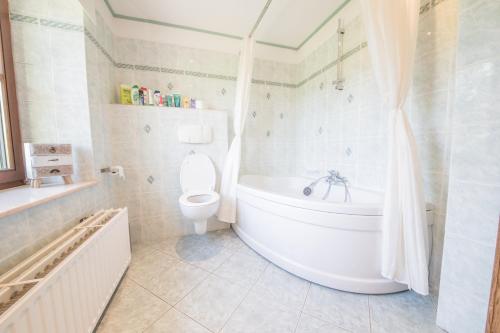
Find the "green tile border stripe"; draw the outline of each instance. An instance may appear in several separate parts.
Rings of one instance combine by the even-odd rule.
[[[171,23],[145,19],[123,15],[116,13],[110,4],[108,0],[103,0],[113,17],[129,20],[160,25],[170,27],[193,31],[224,37],[241,40],[243,37],[218,32],[181,25],[171,24]],[[302,48],[305,44],[346,6],[351,0],[346,0],[338,7],[317,27],[296,47],[282,44],[257,40],[256,43],[273,47],[287,49],[297,51]],[[446,0],[431,0],[420,7],[420,14],[424,13]],[[265,14],[272,0],[268,0],[256,24],[252,30],[253,33]]]
[[[25,15],[10,12],[10,20],[30,24],[35,24],[67,31],[84,32],[85,36],[91,41],[116,68],[134,70],[150,71],[180,75],[184,75],[196,77],[216,79],[232,81],[236,81],[236,77],[232,76],[191,71],[144,65],[136,65],[116,62],[106,49],[100,44],[90,31],[82,26],[64,22]],[[298,88],[317,77],[317,76],[334,67],[337,63],[339,59],[335,59],[321,68],[295,84],[291,83],[252,79],[253,84],[273,86],[289,88]],[[420,7],[420,14],[423,14],[446,0],[431,0]],[[345,53],[341,58],[342,61],[345,60],[367,46],[367,42],[364,42]],[[104,0],[112,14],[115,15],[107,0]],[[332,14],[328,20],[328,18],[323,22],[323,26],[330,19],[336,15]],[[289,48],[290,47],[274,44],[271,46]],[[346,0],[342,6],[344,6],[351,0]],[[263,44],[271,45],[273,43],[259,42]],[[321,29],[321,26],[317,30]]]
[[[306,78],[300,81],[296,86],[297,87],[301,87],[301,86],[317,77],[319,75],[331,69],[338,63],[338,59],[335,59],[335,60],[327,64],[320,69],[319,69],[311,74]],[[341,61],[344,61],[364,48],[367,47],[367,44],[368,43],[364,42],[345,53],[343,55],[341,58]]]
[[[124,15],[117,13],[112,7],[109,0],[103,0],[112,16],[116,18],[138,22],[147,23],[163,26],[181,29],[223,37],[241,40],[243,37],[234,35],[188,26],[176,24],[160,21],[136,17]],[[256,43],[269,46],[297,51],[315,34],[345,6],[351,0],[346,0],[337,8],[310,34],[306,38],[299,46],[292,46],[276,43],[257,40]],[[251,34],[253,34],[257,28],[265,14],[272,0],[268,0],[264,8],[261,12],[258,19],[252,29]]]
[[[297,49],[299,49],[303,46],[320,30],[335,16],[351,1],[349,0],[345,0],[341,5],[324,20],[317,28],[306,37],[304,41],[297,46]]]
[[[104,55],[116,68],[117,66],[117,64],[113,58],[109,53],[97,40],[88,29],[85,28],[84,31],[85,35]]]
[[[10,12],[10,20],[15,21],[27,23],[37,24],[38,26],[39,22],[38,18],[25,15],[18,14]]]
[[[45,19],[41,18],[40,21],[40,25],[48,27],[56,28],[68,31],[72,31],[83,32],[84,30],[83,26],[81,25],[77,25],[58,21]]]
[[[110,11],[113,17],[126,20],[138,22],[146,23],[168,27],[176,28],[186,30],[192,31],[209,34],[217,36],[229,38],[234,39],[242,39],[241,37],[233,35],[220,32],[203,29],[194,27],[176,24],[160,21],[142,18],[124,15],[115,12],[108,0],[104,0],[107,7]]]
[[[67,31],[83,32],[84,30],[83,26],[75,24],[54,20],[42,18],[33,17],[33,16],[18,14],[10,11],[9,16],[10,20],[19,22],[26,23],[34,24],[48,27],[55,28]]]
[[[38,24],[49,27],[69,31],[85,32],[84,34],[101,52],[110,62],[116,68],[131,70],[158,72],[179,75],[183,75],[201,78],[205,78],[232,81],[236,81],[236,77],[227,75],[208,73],[193,71],[140,64],[129,64],[116,62],[112,56],[98,41],[89,30],[81,26],[68,23],[29,16],[10,13],[11,20],[31,24]],[[316,72],[310,75],[307,79],[303,80],[296,84],[292,83],[253,79],[252,84],[289,88],[295,88],[299,87],[315,77],[325,70],[329,69],[328,66],[332,67],[337,62],[337,59]],[[342,58],[343,60],[358,51],[360,46],[346,53]]]

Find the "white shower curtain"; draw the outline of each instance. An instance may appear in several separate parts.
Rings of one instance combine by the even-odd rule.
[[[236,194],[240,167],[241,151],[241,139],[247,115],[249,103],[252,79],[254,43],[254,39],[250,37],[242,40],[242,47],[240,55],[235,100],[234,115],[234,137],[227,155],[222,176],[220,193],[221,197],[220,207],[217,215],[219,220],[228,223],[236,223]]]
[[[423,192],[421,169],[417,154],[415,140],[406,115],[403,109],[411,82],[418,27],[420,0],[400,0],[396,1],[378,0],[361,0],[362,13],[368,39],[368,46],[379,90],[389,113],[388,143],[389,153],[382,235],[382,275],[392,280],[407,284],[409,288],[423,295],[428,295],[428,243],[425,202]]]

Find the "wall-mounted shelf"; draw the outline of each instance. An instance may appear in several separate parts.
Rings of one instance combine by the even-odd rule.
[[[190,112],[194,113],[199,112],[218,112],[222,113],[227,114],[227,111],[223,110],[205,109],[186,108],[176,107],[155,106],[153,105],[131,105],[114,103],[109,105],[114,109],[133,110],[138,112],[149,111],[155,111],[153,110],[164,112],[168,112],[172,111],[177,112]]]

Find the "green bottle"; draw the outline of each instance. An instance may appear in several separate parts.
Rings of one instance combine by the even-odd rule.
[[[139,87],[136,85],[134,85],[131,90],[132,100],[132,104],[134,105],[138,105],[140,104]]]

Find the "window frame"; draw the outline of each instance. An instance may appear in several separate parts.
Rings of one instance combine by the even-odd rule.
[[[4,104],[8,107],[6,110],[6,120],[8,120],[8,127],[11,140],[12,153],[13,157],[13,165],[11,169],[4,170],[0,170],[0,190],[25,184],[25,171],[23,155],[23,147],[21,138],[17,98],[14,69],[14,63],[12,53],[12,42],[8,4],[8,0],[0,0],[0,45],[1,49],[0,58],[0,66],[3,64],[5,79],[6,103]]]

